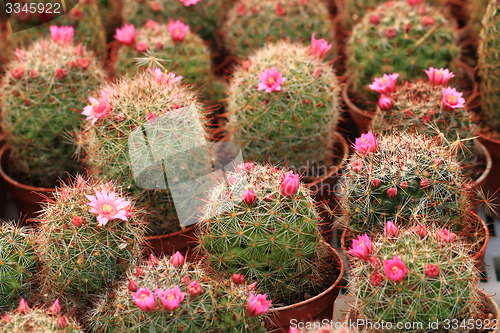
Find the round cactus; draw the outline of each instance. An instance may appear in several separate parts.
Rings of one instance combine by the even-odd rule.
[[[326,4],[319,0],[294,0],[283,2],[272,0],[248,0],[235,4],[228,13],[228,18],[222,30],[225,37],[226,48],[239,58],[244,59],[248,57],[250,53],[262,47],[268,42],[276,42],[280,39],[288,39],[294,42],[310,38],[311,34],[315,33],[330,42],[334,41],[335,31],[334,26],[330,18]]]
[[[309,47],[282,42],[267,46],[257,52],[240,66],[236,70],[228,90],[227,107],[229,122],[227,126],[233,141],[240,146],[246,159],[264,160],[273,163],[281,163],[287,160],[290,167],[297,168],[304,166],[329,166],[333,164],[332,148],[334,132],[339,116],[339,106],[338,95],[340,86],[336,76],[330,65],[320,59],[328,48],[326,41],[317,40],[313,38],[313,44]],[[312,173],[315,168],[309,168],[310,176],[320,176]]]
[[[212,190],[204,210],[205,214],[198,226],[197,236],[200,250],[207,255],[210,265],[223,274],[238,272],[248,279],[257,282],[260,289],[268,294],[277,303],[295,303],[304,291],[317,286],[318,281],[324,278],[318,274],[324,246],[318,227],[319,217],[315,204],[306,188],[300,184],[299,176],[272,167],[246,163],[238,167],[239,171],[228,174],[228,184],[222,183]]]
[[[0,321],[0,331],[5,332],[28,333],[38,332],[43,333],[84,333],[75,319],[62,315],[58,299],[48,310],[37,308],[31,309],[23,298],[20,303],[16,311],[5,314]]]
[[[134,207],[134,204],[125,197],[120,189],[111,182],[105,183],[86,180],[79,175],[74,183],[57,188],[52,201],[44,203],[40,218],[40,230],[37,236],[37,246],[35,250],[42,264],[41,275],[43,290],[58,297],[67,304],[74,302],[84,302],[121,277],[129,265],[141,255],[145,225],[140,216],[142,212]]]
[[[410,79],[420,74],[422,70],[430,67],[443,68],[451,66],[459,53],[459,49],[457,45],[457,35],[454,22],[444,17],[437,8],[422,4],[413,6],[403,1],[390,1],[379,5],[373,12],[368,12],[354,28],[347,47],[348,57],[347,65],[352,79],[352,90],[358,98],[366,100],[371,96],[367,85],[376,77],[382,76],[383,73],[398,72],[403,80]]]
[[[68,132],[76,131],[83,119],[74,112],[85,105],[84,99],[106,76],[94,56],[83,47],[72,44],[73,28],[60,27],[52,30],[52,40],[43,39],[34,43],[26,50],[18,49],[16,53],[17,59],[9,63],[0,86],[2,94],[2,130],[8,134],[6,139],[10,149],[11,167],[8,171],[15,174],[30,175],[26,180],[29,184],[44,187],[53,187],[58,179],[63,176],[65,171],[72,172],[80,170],[81,166],[74,156],[75,148],[68,138]]]
[[[102,87],[99,99],[91,98],[92,105],[87,106],[83,112],[88,118],[87,128],[76,138],[85,156],[85,164],[101,175],[110,179],[119,180],[138,200],[138,206],[148,207],[147,221],[152,234],[159,235],[180,230],[179,222],[173,204],[167,182],[183,180],[187,173],[186,169],[193,172],[197,168],[206,170],[205,166],[211,165],[210,155],[202,152],[196,156],[187,152],[206,147],[207,143],[205,111],[197,99],[197,95],[189,88],[180,84],[180,78],[172,73],[163,73],[158,69],[150,70],[136,74],[133,78],[123,77],[117,82]],[[166,183],[165,178],[170,178]]]
[[[372,241],[366,234],[353,241],[353,248],[349,251],[354,257],[351,263],[351,277],[348,287],[349,293],[355,297],[354,309],[359,317],[374,323],[383,321],[394,326],[386,331],[396,331],[396,324],[406,332],[419,332],[428,331],[427,325],[438,320],[441,329],[446,319],[455,320],[476,319],[478,315],[479,300],[477,291],[479,275],[473,261],[468,255],[468,246],[456,235],[445,230],[420,225],[415,228],[400,230],[398,234],[393,233],[380,235]],[[424,325],[419,328],[415,324]]]
[[[439,220],[448,227],[464,216],[469,206],[469,185],[461,173],[461,166],[456,160],[455,154],[449,148],[439,143],[439,137],[432,138],[401,132],[395,135],[376,137],[370,132],[357,139],[354,148],[356,152],[351,158],[346,171],[341,180],[341,202],[345,221],[354,231],[363,232],[369,231],[374,232],[382,230],[386,222],[390,220],[399,223],[407,223],[412,216],[423,216]]]
[[[36,269],[36,264],[35,255],[33,247],[33,236],[26,227],[18,227],[12,222],[2,222],[0,225],[0,308],[8,307],[21,297],[26,297],[28,290],[31,285],[31,281]]]
[[[482,28],[482,20],[486,12],[486,9],[490,1],[488,0],[471,0],[466,3],[467,12],[469,13],[469,17],[467,22],[467,26],[477,39],[478,34],[479,35]]]
[[[481,97],[481,106],[485,119],[485,123],[496,131],[500,131],[500,117],[499,119],[500,101],[499,95],[500,87],[500,80],[498,76],[498,72],[500,67],[500,56],[496,50],[500,47],[500,20],[498,19],[500,10],[500,4],[496,1],[491,0],[483,18],[478,53],[479,57],[478,64],[479,68]]]

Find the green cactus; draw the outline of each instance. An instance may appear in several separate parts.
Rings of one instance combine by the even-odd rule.
[[[17,15],[11,16],[12,24],[25,29],[10,34],[9,39],[13,50],[17,47],[27,47],[36,40],[49,34],[49,28],[51,25],[64,26],[70,26],[74,27],[75,33],[74,42],[81,43],[91,50],[97,55],[99,59],[105,59],[107,55],[106,40],[105,32],[101,21],[99,8],[95,0],[83,0],[65,14],[53,20],[35,28],[31,28],[35,25],[38,19],[33,14],[28,21],[20,21]],[[50,3],[55,4],[54,0],[37,1],[37,4],[44,3]]]
[[[0,85],[2,96],[2,113],[1,126],[3,131],[7,133],[7,142],[10,148],[11,167],[7,171],[16,175],[29,175],[25,180],[31,184],[43,187],[53,187],[58,179],[66,172],[75,172],[82,168],[74,156],[75,148],[69,139],[68,133],[73,132],[79,127],[83,119],[76,112],[83,107],[88,94],[105,78],[104,72],[92,54],[83,47],[72,44],[43,39],[34,43],[26,50],[17,50],[17,60],[10,61]]]
[[[479,47],[478,52],[479,57],[478,64],[479,68],[481,99],[481,106],[485,119],[485,123],[496,131],[500,131],[500,120],[499,116],[500,104],[499,94],[500,88],[499,72],[500,74],[500,55],[499,51],[500,43],[500,5],[497,1],[491,0],[485,13],[482,23],[482,29],[480,35]]]
[[[478,319],[479,296],[477,291],[479,276],[473,260],[469,257],[466,244],[455,234],[454,239],[446,238],[451,234],[433,227],[424,227],[425,233],[419,233],[414,229],[400,230],[398,235],[380,235],[372,241],[365,235],[358,243],[368,251],[356,256],[351,263],[351,277],[348,287],[349,293],[355,298],[354,309],[359,317],[374,323],[382,321],[393,324],[392,329],[383,330],[387,332],[406,332],[424,332],[435,331],[426,327],[431,322],[439,321],[440,331],[444,329],[445,320],[457,320],[460,324],[464,319]],[[459,332],[470,332],[470,328],[464,329],[459,328]],[[401,326],[396,329],[398,322]]]
[[[235,4],[228,13],[228,17],[223,27],[226,49],[233,53],[238,58],[245,59],[254,51],[264,46],[268,42],[276,42],[280,39],[288,39],[295,43],[301,40],[309,41],[313,33],[330,42],[335,40],[335,28],[330,18],[326,4],[320,0],[294,0],[281,2],[274,0],[248,0]]]
[[[254,54],[248,61],[237,67],[228,90],[227,107],[229,121],[227,126],[233,142],[240,146],[246,159],[264,160],[273,163],[281,163],[287,160],[289,166],[294,168],[309,167],[307,171],[309,176],[316,177],[321,175],[315,173],[315,166],[333,166],[332,147],[335,129],[339,118],[339,103],[338,96],[340,85],[334,72],[329,64],[311,55],[310,49],[301,45],[280,42],[265,47]],[[274,69],[285,79],[279,91],[260,90],[262,73]],[[278,77],[271,76],[272,80],[278,80]]]
[[[104,177],[119,180],[138,199],[138,206],[148,207],[147,221],[152,235],[159,235],[180,230],[179,221],[173,206],[173,202],[164,177],[164,171],[175,181],[186,179],[186,169],[192,172],[197,168],[208,174],[212,171],[204,167],[211,164],[210,155],[203,152],[192,158],[186,153],[207,145],[206,122],[206,111],[198,101],[197,96],[188,86],[181,85],[174,73],[163,73],[158,69],[136,73],[133,78],[123,77],[116,82],[102,87],[100,102],[106,109],[106,115],[92,120],[77,138],[87,166]],[[188,155],[184,158],[179,158],[179,154]],[[147,137],[142,135],[147,132]]]
[[[16,300],[27,295],[37,266],[33,246],[33,236],[27,227],[19,227],[13,222],[2,221],[0,225],[0,308],[7,308]]]
[[[358,150],[350,159],[347,169],[340,182],[341,206],[346,226],[357,232],[375,232],[383,230],[385,223],[390,220],[405,225],[412,217],[421,216],[442,221],[443,225],[449,227],[457,224],[469,208],[469,184],[462,174],[462,167],[456,160],[455,152],[440,143],[440,136],[429,138],[409,133],[399,132],[394,135],[379,136],[376,140],[376,147],[373,152],[364,152]],[[357,145],[364,139],[369,141],[369,136],[362,135],[361,139],[357,139]]]
[[[37,236],[37,245],[35,249],[42,265],[40,274],[44,291],[61,299],[63,305],[78,303],[82,307],[85,302],[121,277],[132,262],[141,256],[145,225],[141,218],[143,212],[135,208],[133,203],[126,200],[121,189],[111,182],[106,183],[87,180],[79,176],[72,185],[64,184],[57,188],[52,201],[44,203],[40,218],[40,230]]]
[[[318,272],[325,246],[318,228],[319,218],[315,202],[311,199],[309,191],[299,183],[299,175],[293,176],[270,166],[255,165],[251,163],[246,163],[237,168],[241,171],[228,174],[229,185],[222,183],[214,188],[208,199],[202,220],[198,225],[197,236],[201,252],[206,255],[211,267],[226,275],[239,272],[249,280],[257,282],[260,289],[268,294],[274,303],[295,303],[303,292],[315,288],[324,276],[319,276]],[[288,184],[294,183],[293,191],[289,191]]]
[[[459,52],[457,41],[458,36],[455,27],[456,23],[444,17],[437,8],[425,5],[412,6],[403,1],[390,1],[379,5],[373,12],[368,12],[354,28],[347,45],[348,53],[347,67],[352,79],[352,91],[357,98],[364,101],[371,100],[373,95],[367,88],[375,77],[380,77],[384,73],[399,73],[402,80],[411,79],[420,74],[422,70],[431,67],[440,68],[453,67]]]
[[[486,13],[486,9],[489,3],[489,0],[471,0],[466,2],[467,11],[470,15],[467,22],[467,26],[476,37],[479,35],[482,28],[482,19]]]

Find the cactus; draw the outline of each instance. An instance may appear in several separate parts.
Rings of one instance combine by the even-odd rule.
[[[37,236],[37,246],[35,250],[43,267],[40,273],[43,290],[60,298],[64,305],[78,302],[80,306],[122,276],[132,261],[141,256],[145,225],[141,218],[142,211],[135,208],[133,203],[123,196],[122,190],[111,182],[99,182],[79,176],[71,185],[64,184],[57,188],[52,201],[44,203],[40,218],[40,230]]]
[[[0,223],[0,307],[3,308],[9,307],[13,302],[21,297],[25,297],[28,293],[36,267],[35,255],[33,247],[33,236],[26,227],[18,227],[12,222],[6,222]]]
[[[229,184],[222,183],[214,188],[208,199],[202,220],[198,225],[197,235],[200,251],[207,256],[211,266],[223,274],[239,272],[248,279],[257,282],[260,289],[268,294],[277,303],[296,303],[305,291],[317,287],[323,277],[318,273],[325,247],[318,229],[319,217],[315,202],[311,199],[309,191],[299,182],[299,176],[268,166],[246,163],[237,168],[241,170],[228,175]]]
[[[164,178],[163,168],[167,168],[166,173],[173,181],[184,180],[185,168],[182,164],[188,165],[192,172],[199,164],[204,171],[204,165],[210,165],[209,156],[201,154],[198,161],[189,159],[191,154],[185,153],[206,145],[205,120],[205,111],[197,99],[197,95],[188,87],[178,82],[180,78],[171,73],[163,73],[158,69],[137,73],[133,78],[123,77],[115,83],[101,87],[101,97],[85,109],[84,113],[89,121],[86,128],[77,138],[87,166],[107,178],[118,180],[138,199],[138,206],[148,207],[149,213],[147,219],[151,234],[159,235],[180,230],[178,218],[173,207],[173,202]],[[147,144],[143,136],[143,132],[147,132]],[[179,158],[181,153],[188,157]],[[154,160],[155,156],[164,160]],[[100,108],[105,110],[100,114]]]
[[[228,13],[228,17],[223,27],[223,32],[225,39],[226,48],[241,60],[247,58],[251,52],[265,46],[266,42],[276,42],[280,39],[288,39],[294,43],[304,39],[309,39],[313,32],[330,42],[334,42],[335,28],[331,21],[326,4],[319,0],[294,0],[283,2],[272,0],[248,0],[235,4]]]
[[[65,172],[74,172],[80,170],[81,166],[73,157],[75,149],[68,138],[68,132],[74,132],[84,120],[74,112],[84,106],[84,99],[105,77],[104,72],[92,54],[83,47],[71,43],[72,36],[71,29],[62,30],[55,29],[51,40],[43,39],[34,43],[26,50],[18,49],[16,53],[17,59],[10,62],[0,86],[2,94],[2,129],[8,135],[6,140],[10,148],[10,157],[13,167],[8,168],[9,173],[17,175],[30,175],[25,180],[40,187],[53,187],[58,178],[62,177]]]
[[[478,52],[479,56],[478,64],[479,68],[481,97],[481,107],[484,114],[486,124],[496,131],[500,131],[500,120],[499,116],[500,104],[499,94],[500,86],[499,74],[500,62],[500,53],[497,51],[500,46],[500,21],[499,16],[500,4],[496,1],[491,0],[483,18]]]
[[[320,176],[314,173],[314,166],[330,166],[334,163],[331,148],[335,129],[339,116],[339,106],[338,95],[340,87],[337,78],[330,65],[321,60],[321,56],[315,56],[314,48],[282,42],[262,48],[240,66],[236,70],[228,90],[227,106],[229,122],[227,126],[234,142],[241,147],[245,158],[269,161],[273,163],[282,163],[286,158],[290,167],[297,168],[308,166],[309,176]],[[269,80],[280,84],[268,87]]]
[[[330,328],[327,324],[326,326],[321,322],[314,322],[310,323],[305,323],[304,325],[306,329],[301,330],[301,329],[291,327],[289,330],[289,333],[358,333],[358,330],[345,328],[334,329],[332,325]],[[347,327],[349,326],[349,323],[335,323],[331,322],[331,324],[337,326],[337,324]]]
[[[100,16],[100,11],[95,0],[85,0],[80,2],[65,14],[49,22],[57,26],[73,26],[75,33],[74,41],[81,43],[91,50],[97,55],[99,59],[105,59],[107,55],[106,38]],[[10,34],[9,38],[14,50],[17,47],[26,47],[37,39],[42,38],[49,33],[49,24],[43,24],[34,29],[30,29],[36,25],[40,19],[31,14],[28,21],[21,21],[17,15],[12,15],[10,24],[18,26],[23,30]],[[44,3],[56,3],[52,0],[38,1],[37,4]]]
[[[479,35],[482,28],[482,20],[486,12],[487,7],[490,0],[471,0],[466,3],[467,12],[469,13],[469,17],[467,22],[467,26],[477,39],[478,34]]]
[[[419,225],[418,227],[401,230],[396,233],[379,235],[372,241],[367,235],[359,236],[359,241],[353,241],[353,247],[350,251],[355,257],[351,263],[351,278],[348,285],[349,293],[355,297],[354,309],[359,317],[372,323],[384,321],[393,325],[387,332],[400,331],[404,327],[404,332],[419,332],[430,331],[427,325],[438,320],[441,330],[446,319],[461,322],[466,319],[478,319],[479,298],[477,291],[479,275],[473,261],[468,254],[468,246],[457,235],[436,227]],[[411,326],[418,323],[424,327]],[[465,333],[471,330],[460,330]],[[400,326],[396,329],[397,322]]]
[[[59,311],[61,311],[58,300],[47,310],[39,308],[29,308],[28,304],[22,298],[20,304],[16,311],[7,313],[0,321],[0,331],[5,332],[28,333],[38,332],[41,333],[83,333],[83,331],[77,322],[77,321],[70,317],[67,317]]]
[[[90,315],[90,324],[93,331],[106,333],[115,332],[224,332],[231,327],[239,332],[259,332],[264,316],[254,317],[248,317],[246,311],[249,294],[246,285],[237,286],[233,284],[216,282],[208,278],[205,272],[199,264],[193,265],[177,260],[178,253],[171,257],[164,257],[159,260],[153,257],[147,262],[133,270],[128,271],[127,278],[117,286],[113,295],[105,295],[100,297]],[[163,293],[173,291],[176,297],[171,305],[164,304]],[[142,294],[149,295],[143,303],[140,299]]]
[[[459,53],[455,23],[443,16],[438,9],[424,4],[413,6],[403,1],[390,1],[379,5],[373,12],[368,12],[354,28],[347,47],[348,57],[347,66],[352,78],[352,92],[359,98],[363,100],[371,100],[372,95],[368,89],[368,84],[376,77],[382,76],[383,73],[399,73],[403,80],[411,79],[429,67],[443,68],[453,66]]]
[[[347,169],[341,180],[341,204],[346,224],[356,232],[377,232],[383,229],[384,224],[390,220],[404,225],[414,216],[425,216],[429,219],[439,220],[448,228],[458,223],[465,215],[470,206],[468,193],[470,186],[461,173],[461,166],[456,160],[455,153],[439,142],[440,136],[428,138],[410,133],[399,132],[395,135],[389,135],[376,138],[370,132],[355,141],[356,152],[350,159]]]

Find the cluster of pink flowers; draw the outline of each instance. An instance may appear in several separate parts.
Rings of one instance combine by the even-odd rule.
[[[91,104],[86,106],[80,114],[87,116],[86,120],[91,122],[93,126],[99,119],[103,119],[108,118],[111,110],[111,106],[108,99],[109,92],[101,88],[100,93],[100,97],[96,99],[90,96],[89,95],[89,99]]]
[[[172,39],[175,43],[179,43],[183,41],[190,29],[190,27],[179,20],[174,21],[173,19],[170,19],[167,25],[167,29],[168,29]]]
[[[394,73],[389,75],[385,74],[380,78],[375,78],[373,83],[368,87],[372,90],[376,91],[381,94],[378,103],[382,110],[390,110],[393,104],[392,100],[388,95],[394,92],[396,88],[396,84],[399,73]]]
[[[329,43],[324,39],[315,40],[315,33],[313,33],[311,38],[311,42],[310,46],[308,50],[309,54],[314,58],[320,59],[324,57],[329,50],[330,50],[332,46],[333,45]]]
[[[158,297],[163,308],[171,312],[172,312],[178,308],[184,299],[186,293],[181,291],[179,286],[174,286],[173,288],[164,290],[156,289],[154,293],[147,287],[138,289],[137,291],[132,293],[132,297],[134,301],[135,305],[145,312],[151,312],[157,309],[157,305],[156,298]]]
[[[171,72],[165,73],[163,73],[160,68],[156,68],[152,69],[148,69],[149,72],[158,83],[164,85],[171,85],[182,80],[183,76],[181,75],[177,75]]]
[[[444,86],[448,84],[449,80],[455,76],[453,72],[451,72],[447,69],[442,69],[444,68],[437,69],[431,66],[428,70],[424,70],[428,77],[429,82],[434,85],[440,85]]]
[[[125,45],[130,46],[135,44],[136,37],[135,26],[132,24],[126,24],[121,28],[117,28],[115,32],[114,38],[120,42]]]
[[[50,26],[50,30],[51,38],[53,41],[58,43],[65,44],[71,43],[74,37],[74,28],[70,26],[60,26],[62,27],[54,26]]]
[[[277,71],[275,65],[272,69],[266,68],[258,77],[260,81],[258,85],[258,91],[265,90],[266,92],[281,91],[281,86],[285,81],[287,79],[282,77],[282,73]]]
[[[119,219],[125,221],[127,221],[129,217],[130,202],[126,201],[122,198],[116,197],[116,193],[113,191],[108,194],[104,187],[101,192],[95,190],[96,197],[90,195],[86,195],[87,199],[90,200],[87,204],[90,206],[89,212],[93,213],[97,215],[97,220],[100,226],[105,226],[110,220]]]
[[[377,147],[377,141],[375,137],[371,131],[367,132],[369,133],[363,134],[362,134],[360,138],[356,138],[354,145],[353,143],[353,148],[358,152],[361,154],[371,153],[375,151]]]

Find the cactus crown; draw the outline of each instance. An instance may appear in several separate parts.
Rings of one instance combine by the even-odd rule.
[[[477,292],[477,285],[479,281],[479,275],[473,261],[468,255],[468,246],[458,236],[441,229],[419,226],[421,229],[409,228],[390,235],[386,234],[379,235],[372,242],[366,234],[353,243],[353,251],[359,254],[351,263],[351,279],[348,286],[349,293],[355,297],[354,309],[364,318],[372,322],[384,321],[394,323],[421,323],[426,329],[429,322],[439,320],[441,325],[444,319],[460,319],[477,318],[479,302]],[[423,328],[411,330],[405,326],[405,332],[422,332]]]
[[[40,219],[41,225],[37,240],[36,252],[42,264],[41,276],[44,290],[57,295],[63,301],[78,301],[87,299],[121,277],[131,262],[141,255],[145,225],[140,216],[142,212],[123,196],[122,190],[111,182],[97,182],[91,179],[87,180],[80,176],[71,185],[64,184],[57,188],[52,201],[44,203]]]
[[[339,116],[339,108],[338,95],[340,87],[337,78],[330,65],[311,54],[311,49],[301,45],[284,42],[266,46],[257,52],[241,66],[237,67],[228,91],[228,131],[232,136],[232,140],[241,147],[245,158],[281,163],[288,159],[288,166],[299,169],[304,166],[328,166],[333,165],[332,146],[334,132]],[[266,85],[270,80],[277,81],[281,73],[282,82],[279,88]],[[320,176],[314,173],[314,167],[309,167],[307,171],[313,176]]]
[[[298,176],[267,166],[246,163],[238,167],[240,171],[228,174],[228,184],[223,183],[214,188],[207,202],[204,216],[198,226],[198,238],[200,250],[207,255],[211,265],[223,274],[241,273],[249,280],[257,281],[259,287],[278,303],[297,302],[297,295],[317,286],[321,277],[318,273],[325,245],[318,229],[319,218],[315,202],[311,199],[309,191],[299,183]]]
[[[33,185],[53,187],[56,181],[65,171],[72,172],[80,169],[80,165],[73,157],[75,149],[67,137],[67,133],[76,131],[82,120],[74,112],[84,105],[84,99],[105,77],[102,69],[92,54],[83,47],[72,44],[43,39],[34,43],[26,50],[18,50],[16,59],[7,66],[6,73],[1,83],[2,97],[2,130],[8,134],[7,139],[11,152],[10,157],[15,163],[15,172],[32,175],[30,181]]]
[[[469,206],[468,190],[469,185],[461,173],[461,167],[452,151],[439,143],[439,136],[431,139],[408,132],[378,137],[371,142],[370,149],[361,144],[370,140],[364,135],[356,140],[355,148],[357,152],[351,157],[347,171],[341,179],[341,204],[347,226],[359,232],[382,230],[385,223],[390,220],[399,223],[407,223],[412,216],[425,216],[429,219],[440,220],[448,227],[464,216]]]
[[[479,60],[478,58],[479,74],[481,78],[480,84],[481,96],[481,106],[485,119],[485,123],[496,131],[500,131],[500,119],[499,114],[500,106],[499,93],[500,81],[498,77],[498,69],[500,65],[500,56],[498,52],[500,45],[500,23],[499,16],[500,4],[496,0],[491,0],[483,17],[478,52]]]
[[[232,51],[237,57],[243,59],[248,57],[251,52],[262,47],[268,42],[276,42],[281,39],[288,39],[293,42],[297,42],[303,39],[308,39],[313,32],[331,42],[335,40],[335,28],[330,18],[326,4],[319,0],[294,0],[283,2],[272,0],[246,0],[235,4],[229,12],[227,20],[224,25],[223,30],[227,49]]]
[[[418,6],[412,6],[403,1],[390,1],[379,5],[373,12],[368,12],[354,28],[348,43],[348,69],[351,73],[353,93],[366,100],[371,95],[367,89],[369,83],[376,77],[382,76],[383,73],[399,73],[403,80],[411,79],[422,70],[433,66],[437,68],[449,67],[452,62],[459,54],[459,49],[456,45],[457,39],[455,23],[444,17],[436,8],[422,4]]]

